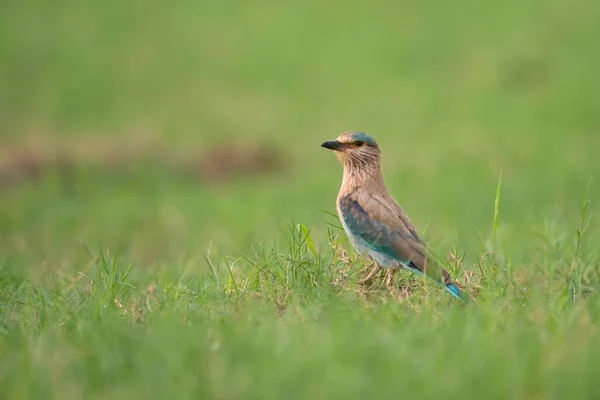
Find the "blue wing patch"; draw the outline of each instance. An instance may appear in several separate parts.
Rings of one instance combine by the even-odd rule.
[[[382,253],[418,270],[414,264],[404,255],[395,249],[393,244],[394,240],[401,238],[406,240],[419,241],[412,235],[394,231],[382,223],[371,218],[358,202],[354,200],[349,195],[340,199],[340,207],[343,217],[345,223],[352,233],[358,237],[372,250]]]

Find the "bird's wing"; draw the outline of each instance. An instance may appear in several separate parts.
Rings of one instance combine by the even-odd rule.
[[[445,283],[449,277],[446,272],[435,263],[427,263],[427,251],[424,244],[411,224],[407,225],[395,212],[380,199],[362,191],[358,191],[341,198],[339,204],[345,223],[349,229],[365,243],[371,249],[387,255],[401,262],[408,268],[424,274],[441,283]]]
[[[412,235],[415,240],[425,247],[425,242],[402,208],[394,199],[389,196],[383,196],[370,193],[364,190],[359,190],[354,193],[354,197],[361,207],[368,213],[370,217],[382,223],[391,229],[406,234]]]
[[[401,206],[394,198],[388,197],[388,201],[386,201],[381,197],[375,196],[373,197],[381,202],[387,203],[392,210],[393,214],[397,216],[405,227],[410,231],[412,235],[416,237],[418,241],[425,245],[425,240],[418,234],[416,227],[412,223],[404,210]]]

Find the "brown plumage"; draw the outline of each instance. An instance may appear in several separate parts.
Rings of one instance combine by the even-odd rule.
[[[426,244],[401,206],[391,195],[384,181],[380,165],[380,149],[373,137],[364,133],[356,132],[346,132],[333,141],[324,142],[321,146],[334,150],[344,169],[342,184],[337,199],[338,214],[350,241],[359,253],[367,255],[378,265],[364,281],[370,280],[382,267],[387,269],[387,283],[391,290],[394,269],[400,267],[423,274],[445,286],[450,293],[459,298],[460,292],[452,283],[450,275],[437,262],[429,262]]]

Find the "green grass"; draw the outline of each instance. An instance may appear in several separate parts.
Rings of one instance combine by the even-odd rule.
[[[395,396],[407,393],[424,397],[443,396],[457,398],[482,394],[494,398],[519,397],[593,398],[598,362],[597,324],[600,306],[597,296],[597,258],[575,261],[580,268],[572,281],[567,275],[568,259],[549,260],[546,251],[531,251],[528,266],[482,263],[480,271],[454,268],[455,275],[476,295],[476,303],[462,305],[441,290],[404,273],[399,284],[412,293],[399,293],[400,302],[390,297],[383,285],[365,289],[355,285],[354,270],[332,232],[331,243],[313,247],[309,233],[296,224],[281,233],[282,243],[258,248],[251,256],[227,260],[216,266],[209,256],[210,272],[193,262],[187,267],[164,266],[149,273],[142,267],[132,267],[105,253],[95,255],[91,264],[72,277],[54,272],[36,282],[6,265],[2,272],[2,391],[9,397],[162,397],[166,396],[231,398],[262,397],[327,398],[336,397]]]
[[[295,4],[261,0],[254,2],[96,2],[64,0],[49,5],[31,0],[5,2],[0,13],[0,160],[23,145],[50,156],[68,150],[80,162],[67,174],[48,169],[37,179],[0,187],[0,398],[392,398],[596,398],[599,369],[600,267],[594,202],[599,198],[600,94],[600,52],[600,8],[591,0],[482,3],[470,0],[455,2],[308,2]],[[348,129],[373,133],[383,150],[383,171],[389,187],[455,278],[475,300],[463,305],[441,289],[408,273],[397,273],[398,292],[392,297],[381,282],[365,289],[356,283],[366,261],[355,257],[333,215],[342,169],[332,154],[318,147]],[[287,162],[276,175],[239,176],[213,185],[168,167],[161,161],[181,158],[219,146],[245,146],[266,142],[278,150]],[[107,168],[85,160],[107,143],[111,153],[127,148],[139,149],[149,142],[155,144],[148,159],[125,153],[126,164]]]

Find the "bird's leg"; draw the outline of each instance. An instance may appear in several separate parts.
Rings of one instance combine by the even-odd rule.
[[[367,276],[368,277],[366,277],[358,282],[360,284],[364,284],[370,282],[373,278],[382,268],[377,264],[375,264],[375,266]]]
[[[396,268],[389,268],[386,272],[386,286],[392,295],[394,295],[395,291],[394,282],[394,274],[396,270]]]

